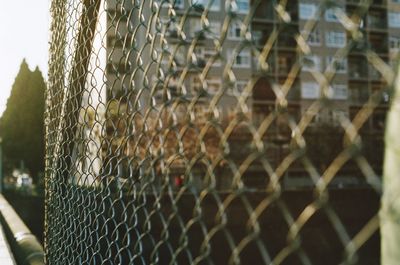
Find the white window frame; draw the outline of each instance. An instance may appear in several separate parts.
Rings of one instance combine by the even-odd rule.
[[[314,82],[302,82],[301,87],[301,97],[304,99],[316,99],[320,98],[320,87],[318,83]]]
[[[211,38],[217,36],[219,36],[219,34],[221,30],[221,22],[217,21],[210,21],[209,24],[209,31],[206,31],[206,38],[210,39]]]
[[[345,84],[332,84],[329,88],[330,96],[329,98],[337,100],[347,100],[349,95],[348,86]]]
[[[394,36],[390,36],[389,39],[389,49],[392,51],[399,51],[400,49],[400,37]],[[394,44],[392,48],[392,43],[396,44],[395,45]]]
[[[400,28],[400,12],[388,12],[388,27],[393,28]]]
[[[335,7],[337,8],[330,8],[326,9],[324,17],[325,17],[325,21],[330,22],[339,22],[339,20],[336,15],[335,12],[335,11],[338,12],[338,9],[342,10],[342,8]]]
[[[347,37],[345,32],[337,31],[327,31],[326,34],[325,38],[326,44],[327,47],[340,48],[344,47],[345,46],[347,41]],[[343,40],[342,42],[338,42],[338,40]]]
[[[299,6],[299,18],[303,20],[309,20],[316,17],[315,16],[317,11],[317,6],[316,4],[308,3],[300,3]]]
[[[335,63],[333,63],[333,66],[336,73],[348,73],[348,62],[347,58],[342,58],[339,60],[337,59],[333,56],[327,56],[326,58],[326,62],[327,66],[331,65],[332,61],[335,60]]]
[[[307,42],[310,46],[321,46],[322,42],[322,35],[319,29],[320,28],[316,28],[311,31],[310,33]],[[319,41],[314,41],[314,40],[318,40]]]
[[[230,23],[228,33],[228,39],[231,40],[241,40],[240,34],[241,30],[242,22],[237,20],[235,20]],[[236,34],[238,33],[239,35]]]
[[[235,56],[234,61],[233,67],[238,68],[249,68],[251,65],[251,55],[250,50],[244,49],[243,49]],[[237,61],[238,58],[243,56],[244,55],[248,57],[247,63],[245,64],[238,64]],[[231,50],[227,52],[229,52],[229,56],[233,56],[234,52],[235,51]]]
[[[237,13],[243,14],[247,14],[249,12],[250,8],[249,0],[236,0],[237,8],[238,6],[238,11]],[[246,7],[245,9],[241,9],[241,5],[245,5]]]

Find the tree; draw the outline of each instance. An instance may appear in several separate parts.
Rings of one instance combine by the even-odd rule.
[[[6,109],[0,119],[0,135],[3,139],[3,144],[4,154],[9,164],[9,168],[16,167],[22,160],[36,182],[38,173],[44,171],[44,120],[45,98],[45,84],[41,71],[37,68],[31,72],[24,58],[21,64],[20,69],[15,79],[10,96],[8,99]]]

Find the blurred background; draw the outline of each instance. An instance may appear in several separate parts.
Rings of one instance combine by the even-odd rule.
[[[2,39],[0,45],[0,131],[2,158],[2,187],[4,194],[24,221],[28,224],[37,237],[42,240],[44,212],[44,132],[44,122],[43,118],[45,98],[45,86],[47,75],[49,40],[49,9],[50,1],[2,1],[0,11],[0,35]]]

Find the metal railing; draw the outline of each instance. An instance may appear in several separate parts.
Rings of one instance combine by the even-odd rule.
[[[44,265],[44,251],[42,246],[38,240],[35,236],[21,219],[18,215],[13,208],[4,197],[4,196],[0,194],[0,220],[1,226],[5,233],[12,252],[13,256],[18,264],[29,265]],[[5,259],[0,260],[5,263],[8,263],[9,261]],[[2,258],[6,256],[2,254]]]
[[[387,1],[208,0],[52,0],[51,8],[52,18],[46,120],[46,214],[45,249],[47,264],[378,264],[380,260],[379,209],[382,186],[385,117],[396,77],[397,54],[388,40],[400,34],[392,7],[398,4]]]

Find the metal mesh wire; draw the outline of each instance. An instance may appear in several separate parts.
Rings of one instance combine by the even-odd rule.
[[[222,0],[52,0],[51,5],[52,20],[47,98],[46,215],[45,247],[47,264],[379,264],[379,222],[377,217],[381,192],[384,120],[395,75],[393,69],[400,40],[400,31],[390,27],[394,16],[389,10],[398,8],[396,4],[384,1]]]

